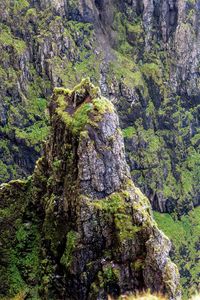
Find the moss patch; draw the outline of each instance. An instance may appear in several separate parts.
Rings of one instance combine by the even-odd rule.
[[[173,249],[172,256],[174,261],[178,266],[180,272],[181,278],[181,282],[183,293],[184,299],[188,299],[188,295],[193,294],[197,288],[198,284],[199,271],[200,267],[199,262],[199,246],[200,218],[200,209],[198,206],[187,215],[184,216],[183,215],[179,221],[175,216],[167,214],[161,214],[157,212],[154,212],[155,219],[158,224],[160,229],[172,240],[174,248]]]
[[[126,211],[130,209],[130,205],[126,203],[125,199],[126,199],[127,195],[126,191],[122,191],[121,193],[114,193],[110,196],[104,199],[94,201],[94,202],[89,205],[92,205],[99,210],[103,210],[106,214],[112,215],[119,241],[123,242],[124,240],[128,239],[132,239],[135,235],[135,234],[141,230],[141,227],[136,226],[131,218],[126,212]]]
[[[62,265],[64,265],[67,270],[69,268],[71,263],[72,263],[73,257],[73,252],[76,246],[78,238],[78,236],[77,232],[73,231],[71,231],[67,233],[66,240],[66,244],[65,251],[60,261]]]

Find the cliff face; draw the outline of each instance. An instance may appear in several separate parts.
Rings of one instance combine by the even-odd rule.
[[[106,299],[107,293],[116,296],[124,292],[149,289],[167,294],[169,299],[180,299],[179,278],[177,267],[169,260],[170,241],[158,228],[151,215],[151,210],[149,201],[133,183],[125,159],[124,145],[117,115],[113,106],[109,101],[100,95],[100,91],[87,80],[85,80],[72,91],[56,87],[50,106],[50,114],[51,126],[50,136],[45,146],[44,156],[38,160],[33,176],[26,181],[13,181],[0,187],[1,222],[0,231],[1,252],[0,295],[9,297],[19,292],[30,299]]]
[[[102,93],[113,101],[119,112],[120,124],[123,129],[128,163],[131,168],[132,178],[151,200],[154,209],[170,212],[176,209],[181,213],[186,212],[199,203],[199,125],[199,1],[182,0],[136,1],[89,0],[79,1],[41,1],[11,1],[7,0],[0,4],[1,29],[0,48],[2,54],[0,60],[0,74],[1,88],[0,95],[1,177],[1,181],[7,181],[12,178],[25,175],[30,173],[39,154],[41,142],[48,134],[48,117],[45,110],[48,97],[51,93],[53,87],[65,85],[71,86],[86,75],[100,85]]]

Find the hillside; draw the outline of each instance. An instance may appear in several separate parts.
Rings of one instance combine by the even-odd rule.
[[[122,246],[116,244],[121,235],[139,244],[137,249],[125,248],[127,256],[132,252],[136,256],[129,258],[132,266],[122,268],[127,271],[116,282],[119,269],[113,271],[118,293],[131,289],[135,290],[154,285],[148,276],[143,274],[144,262],[147,255],[146,243],[152,230],[155,235],[162,230],[171,239],[172,247],[163,234],[158,233],[158,244],[167,241],[166,253],[179,268],[183,299],[188,299],[195,291],[200,289],[200,242],[199,238],[200,214],[200,68],[200,0],[5,0],[0,2],[0,182],[0,284],[0,296],[28,295],[29,299],[40,297],[62,297],[62,289],[66,287],[66,274],[72,278],[76,298],[80,292],[73,280],[75,271],[62,266],[61,255],[68,260],[68,253],[63,251],[76,241],[76,235],[79,231],[77,221],[79,205],[72,203],[71,197],[77,197],[70,188],[77,184],[77,155],[82,156],[83,177],[88,178],[87,187],[78,186],[78,192],[85,195],[88,201],[96,201],[94,224],[87,224],[99,237],[99,248],[106,252],[100,254],[101,258],[108,257],[110,269],[111,257],[115,260],[124,255]],[[68,161],[78,145],[77,137],[88,122],[95,128],[92,136],[88,154],[77,152],[72,165]],[[141,240],[132,208],[139,192],[139,207],[150,222],[147,226],[143,217],[140,226],[149,228]],[[92,284],[86,274],[82,275],[87,282],[87,291],[91,290],[89,282],[99,290],[103,280],[105,287],[112,274],[103,268]],[[161,280],[162,292],[175,295],[164,283],[163,267],[156,262],[155,269],[162,273],[161,279],[157,275],[153,291]],[[90,119],[90,113],[94,108],[105,121],[105,126],[97,129],[98,119],[95,125]],[[63,225],[62,210],[71,213],[64,219],[70,221],[58,235],[56,228]],[[80,83],[83,78],[91,78],[81,82],[100,87],[91,89],[85,95]],[[92,182],[99,193],[91,195],[89,190],[90,170],[92,174]],[[133,184],[130,192],[126,184],[122,187],[123,175]],[[94,157],[92,143],[97,140],[98,155]],[[110,254],[109,242],[114,237],[114,253]],[[126,215],[128,216],[126,229],[119,231]],[[108,136],[113,126],[119,129],[115,136]],[[67,97],[73,94],[73,104],[68,112],[67,103],[72,100]],[[58,251],[50,244],[55,237]],[[112,114],[111,120],[104,115],[105,110]],[[109,151],[117,155],[115,164]],[[127,190],[132,196],[131,201],[127,199]],[[104,155],[103,163],[98,161],[100,155]],[[94,271],[92,263],[89,270],[89,275]],[[158,226],[153,219],[150,206],[154,210],[153,214]],[[64,202],[62,192],[69,198]],[[88,141],[84,131],[82,140]],[[82,248],[82,242],[78,240],[78,247]],[[100,148],[105,141],[106,149]],[[102,193],[103,187],[110,192]],[[101,290],[105,297],[106,287]],[[60,202],[67,207],[56,205]],[[51,286],[56,282],[55,291]],[[71,135],[67,136],[70,130],[75,139]],[[85,257],[81,256],[80,261],[84,261]],[[174,280],[178,287],[178,278]],[[114,193],[114,200],[109,198]],[[101,198],[106,200],[99,204]],[[108,176],[103,180],[105,172]],[[111,201],[107,208],[107,200]],[[107,223],[112,229],[110,233]],[[58,124],[54,122],[58,117]]]
[[[19,293],[25,294],[27,299],[63,299],[76,300],[99,299],[106,300],[108,294],[116,297],[123,293],[149,289],[153,292],[161,292],[167,295],[170,300],[180,299],[179,273],[176,265],[171,262],[169,255],[171,244],[168,238],[158,229],[157,225],[153,219],[149,201],[133,183],[129,171],[125,158],[124,145],[117,115],[112,104],[105,98],[100,96],[100,91],[87,80],[83,80],[81,84],[70,90],[59,88],[55,88],[50,107],[51,132],[44,150],[44,154],[37,162],[33,175],[25,181],[13,181],[0,187],[0,266],[0,296],[9,298]]]
[[[199,32],[198,28],[199,10],[198,1],[184,0],[159,0],[155,4],[151,1],[123,1],[101,0],[73,1],[39,0],[35,1],[19,0],[11,1],[7,0],[0,3],[0,47],[2,55],[0,61],[0,108],[1,166],[0,181],[4,182],[14,178],[23,177],[31,173],[41,148],[41,141],[48,135],[48,117],[46,106],[54,86],[72,86],[86,76],[99,85],[104,96],[112,100],[118,110],[120,118],[120,125],[124,133],[127,157],[133,180],[150,199],[155,209],[164,212],[178,211],[183,214],[199,203],[199,129]]]

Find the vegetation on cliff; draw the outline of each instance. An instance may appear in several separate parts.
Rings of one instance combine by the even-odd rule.
[[[183,216],[182,223],[173,221],[169,215],[157,219],[166,233],[173,239],[176,230],[187,227],[189,232],[190,228],[195,228],[195,234],[190,242],[189,234],[183,233],[188,244],[174,242],[176,250],[172,253],[180,267],[184,291],[197,283],[198,271],[196,260],[198,253],[196,227],[189,211],[199,204],[200,194],[199,183],[200,179],[199,130],[199,61],[200,57],[198,28],[199,10],[199,2],[194,0],[124,1],[96,1],[53,1],[5,0],[0,3],[0,177],[0,182],[6,182],[14,178],[24,177],[32,173],[35,162],[40,155],[43,140],[48,136],[50,120],[47,109],[54,86],[72,86],[86,76],[99,85],[103,95],[112,100],[119,113],[120,123],[125,139],[126,155],[133,180],[149,198],[155,210]],[[89,122],[94,128],[100,119],[91,120],[89,116],[95,106],[98,112],[102,113],[101,109],[109,109],[107,100],[98,98],[99,91],[93,103],[87,102],[80,106],[72,118],[66,107],[65,97],[72,91],[58,88],[54,91],[58,96],[57,114],[62,113],[63,123],[68,124],[72,134],[83,139],[87,137],[87,131],[81,129]],[[19,238],[23,244],[23,237],[33,249],[40,249],[40,226],[32,231],[21,225],[12,217],[17,209],[17,204],[12,203],[12,210],[7,208],[1,212],[9,224],[13,222],[14,231],[19,229]],[[50,221],[54,205],[58,200],[54,191],[43,202],[46,208],[45,222],[46,226],[45,233],[52,245],[50,250],[56,253],[56,244],[60,237],[54,226],[58,226],[56,216],[53,217],[53,225]],[[12,281],[12,286],[25,286],[24,280],[29,281],[28,275],[20,277],[15,257],[22,254],[20,248],[13,252],[16,238],[7,246],[12,253],[10,261],[5,263],[8,254],[2,253],[3,267],[6,263],[16,266],[8,271],[2,270],[2,275]],[[51,168],[51,174],[40,174],[41,191],[66,173],[60,172],[63,163],[60,157],[54,157]],[[48,286],[50,279],[44,275],[47,270],[51,271],[52,267],[45,260],[38,269],[40,279],[44,276],[42,284]],[[24,255],[27,260],[20,263],[20,268],[24,263],[32,274],[31,255],[36,264],[35,253],[39,250],[29,250]],[[65,141],[63,148],[68,154],[69,167],[75,158],[72,147]],[[38,213],[26,216],[28,224],[37,218]],[[124,219],[124,211],[115,224],[120,225]],[[34,295],[40,292],[39,283],[34,284],[35,288]],[[37,173],[44,162],[43,157],[38,163]],[[35,188],[36,198],[40,196],[40,188]],[[109,269],[105,273],[106,279],[110,274]],[[69,176],[66,180],[70,181],[73,187],[73,181]],[[2,236],[7,237],[10,233],[6,231]],[[141,266],[141,259],[134,264]],[[181,258],[187,256],[187,263]],[[23,211],[25,203],[20,203]],[[36,239],[36,244],[32,243],[32,239]],[[196,219],[197,208],[194,214]]]
[[[0,296],[10,298],[14,296],[29,299],[97,299],[107,299],[108,294],[118,296],[122,293],[130,291],[138,291],[149,288],[153,291],[160,291],[165,294],[171,299],[178,299],[180,295],[179,276],[177,268],[169,259],[170,241],[158,228],[153,219],[149,201],[133,184],[125,158],[124,145],[117,115],[111,102],[101,96],[99,91],[87,79],[72,90],[55,89],[50,105],[50,120],[51,128],[49,137],[45,145],[44,154],[37,162],[33,175],[25,181],[14,181],[0,186],[0,235],[1,251]]]
[[[90,76],[93,82],[98,82],[104,95],[113,100],[119,112],[121,126],[124,131],[127,159],[130,166],[133,180],[151,200],[154,210],[184,214],[199,203],[199,143],[198,62],[199,52],[197,48],[198,40],[195,30],[199,12],[197,2],[184,0],[183,5],[167,0],[165,6],[162,0],[157,4],[132,1],[132,5],[128,2],[111,1],[108,8],[106,2],[89,0],[85,5],[78,1],[70,1],[67,7],[64,1],[57,2],[51,1],[47,3],[39,0],[31,6],[29,1],[7,1],[0,4],[0,13],[2,18],[0,45],[2,55],[0,61],[1,94],[0,111],[1,156],[0,182],[4,182],[30,173],[41,149],[41,141],[48,135],[48,115],[46,111],[46,105],[52,90],[56,86],[72,86],[84,76]],[[191,68],[191,58],[193,63]]]
[[[161,214],[157,212],[154,212],[154,216],[159,226],[171,240],[173,244],[171,255],[174,261],[177,265],[179,269],[181,277],[181,281],[183,296],[184,299],[188,299],[188,294],[191,295],[199,290],[200,260],[199,262],[200,246],[200,239],[199,235],[200,229],[200,208],[198,207],[193,210],[187,215],[183,216],[178,220],[176,216],[172,216],[168,214]]]

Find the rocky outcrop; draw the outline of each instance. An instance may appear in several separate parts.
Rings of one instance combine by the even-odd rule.
[[[1,259],[4,265],[4,272],[0,273],[1,277],[0,293],[7,296],[23,291],[29,299],[34,296],[39,299],[107,299],[107,293],[116,296],[126,292],[148,289],[161,292],[167,295],[169,299],[180,299],[179,278],[177,267],[169,260],[170,241],[158,228],[152,217],[149,201],[133,183],[125,158],[124,145],[117,114],[111,102],[100,95],[99,89],[95,87],[86,79],[72,90],[60,88],[55,89],[50,105],[50,111],[51,129],[49,139],[45,145],[44,154],[37,163],[32,177],[25,182],[16,181],[0,186],[1,224],[0,228],[4,230],[1,236]],[[9,287],[9,291],[1,286]],[[10,251],[11,257],[6,256]]]
[[[84,76],[90,76],[93,82],[98,83],[104,96],[112,100],[119,112],[120,124],[124,134],[127,159],[133,179],[148,197],[154,209],[164,212],[175,212],[182,214],[199,204],[200,192],[198,187],[199,177],[199,62],[199,2],[186,0],[132,1],[95,0],[79,1],[42,1],[22,1],[18,4],[8,0],[0,4],[1,29],[0,50],[1,48],[0,69],[0,128],[1,144],[0,181],[3,182],[30,174],[41,149],[41,141],[48,135],[48,116],[45,108],[52,90],[56,86],[70,86],[76,83]]]

